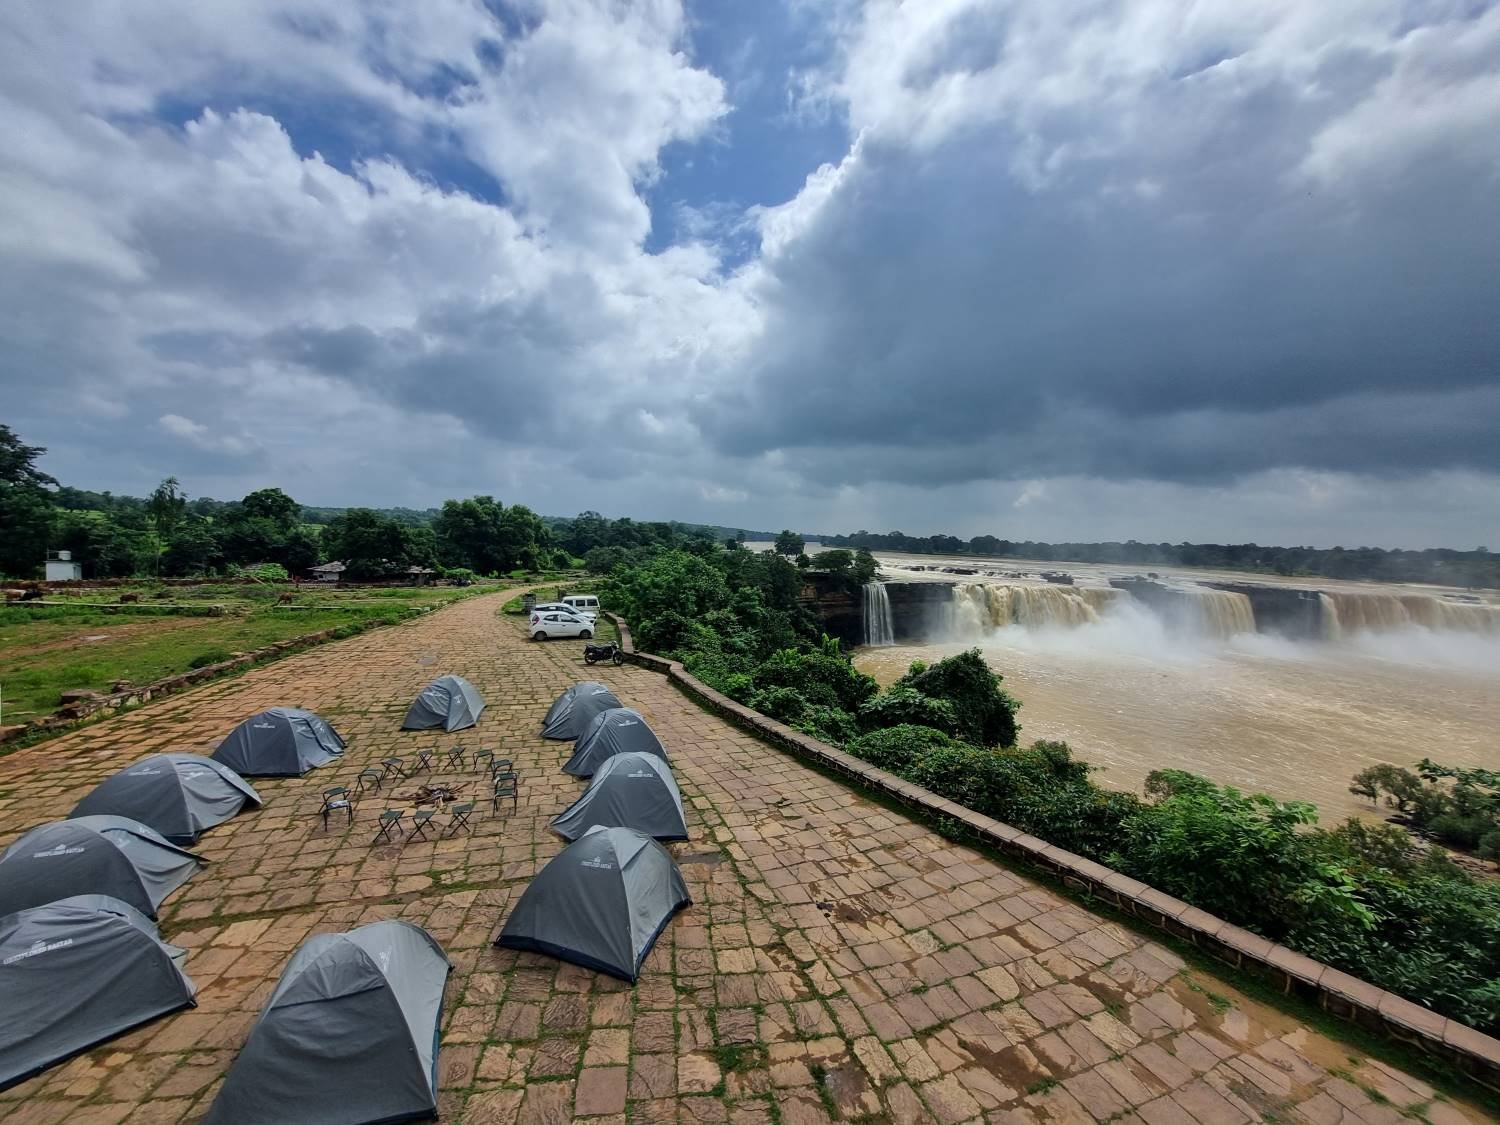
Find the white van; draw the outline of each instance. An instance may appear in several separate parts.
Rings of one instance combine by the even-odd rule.
[[[600,605],[597,596],[591,595],[569,595],[560,599],[561,603],[570,606],[574,611],[587,617],[591,620],[597,620],[600,610]]]

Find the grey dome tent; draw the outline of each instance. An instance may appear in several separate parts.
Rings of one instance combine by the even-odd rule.
[[[638,711],[627,708],[615,708],[598,713],[575,744],[573,753],[561,770],[576,777],[590,777],[613,755],[626,752],[652,754],[666,760],[667,754],[659,739]]]
[[[634,983],[643,961],[672,916],[692,903],[684,881],[672,858],[658,842],[634,829],[594,827],[564,849],[533,879],[508,917],[496,942],[499,947],[545,953]]]
[[[438,1044],[444,988],[451,967],[441,947],[425,930],[403,921],[380,921],[347,932],[314,936],[296,950],[257,1020],[204,1121],[204,1125],[272,1125],[400,1122],[437,1116]]]
[[[548,739],[575,741],[581,736],[595,716],[607,709],[621,707],[620,701],[605,684],[585,680],[570,687],[554,702],[543,721],[541,736]]]
[[[228,766],[199,755],[184,753],[163,753],[142,759],[101,782],[75,806],[70,816],[74,818],[95,814],[126,816],[153,829],[173,844],[193,844],[202,832],[235,816],[248,802],[258,807],[263,803],[257,792]]]
[[[103,894],[68,897],[0,917],[0,996],[5,998],[5,1018],[0,1021],[0,1090],[6,1089],[54,1064],[167,1013],[194,1005],[195,986],[180,969],[185,952],[160,942],[154,923],[126,904]]]
[[[75,895],[104,894],[119,900],[153,919],[161,901],[198,871],[203,864],[201,858],[172,844],[148,827],[126,817],[94,815],[42,825],[23,834],[0,855],[0,916]]]
[[[423,730],[441,727],[444,731],[449,733],[476,725],[486,705],[477,691],[467,680],[455,675],[446,675],[425,687],[411,706],[402,725],[403,730]]]
[[[593,826],[631,828],[661,841],[687,840],[687,831],[680,793],[670,768],[665,760],[652,753],[627,752],[613,755],[602,762],[588,787],[573,804],[551,822],[551,828],[566,840],[576,840]]]
[[[336,760],[344,751],[346,742],[327,721],[312,712],[295,708],[276,707],[258,713],[240,723],[219,745],[212,756],[214,760],[243,775],[254,776],[301,776],[309,770]]]

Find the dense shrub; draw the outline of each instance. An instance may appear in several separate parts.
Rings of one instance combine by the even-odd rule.
[[[1020,731],[1014,714],[1020,705],[1000,688],[1001,678],[975,649],[943,660],[919,671],[914,669],[898,680],[899,685],[911,688],[928,697],[950,702],[958,722],[956,736],[977,745],[994,746],[1013,746]]]
[[[1413,829],[1445,844],[1500,857],[1500,773],[1483,769],[1467,769],[1440,765],[1424,759],[1412,770],[1381,763],[1356,773],[1349,791],[1378,802],[1382,799],[1404,817]]]
[[[960,725],[952,703],[925,695],[904,684],[898,684],[863,703],[858,709],[858,720],[861,730],[872,731],[895,726],[912,725],[934,728],[951,734],[958,730]]]
[[[936,749],[950,747],[954,742],[952,737],[940,730],[918,725],[900,725],[863,734],[851,740],[846,747],[849,752],[881,769],[904,776],[916,759]]]

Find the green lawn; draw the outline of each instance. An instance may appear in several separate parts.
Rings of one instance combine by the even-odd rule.
[[[281,640],[342,625],[358,625],[383,618],[398,619],[419,605],[449,601],[486,590],[485,586],[383,589],[344,591],[303,586],[295,592],[294,608],[274,607],[278,595],[290,588],[209,585],[189,588],[158,589],[90,591],[78,601],[109,601],[122,592],[137,592],[147,608],[164,602],[227,607],[224,616],[167,615],[145,611],[109,613],[80,606],[28,608],[0,607],[0,685],[4,724],[30,721],[56,709],[61,692],[78,688],[104,692],[118,678],[142,685]]]

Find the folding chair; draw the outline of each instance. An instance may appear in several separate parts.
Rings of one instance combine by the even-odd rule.
[[[443,833],[444,837],[455,834],[461,827],[466,832],[471,831],[468,818],[476,806],[473,802],[450,805],[451,821]]]
[[[432,760],[437,750],[423,750],[419,752],[416,757],[416,761],[410,772],[413,775],[420,771],[425,770],[430,773],[432,772]]]
[[[382,788],[382,783],[384,776],[380,771],[372,768],[368,768],[361,771],[358,777],[358,791],[361,795],[366,791],[367,785],[379,792]]]
[[[490,766],[492,773],[493,771],[494,754],[493,750],[483,749],[475,751],[472,757],[473,763],[477,773],[480,769],[482,761],[486,761]]]
[[[403,761],[400,757],[393,756],[381,760],[381,764],[384,768],[384,777],[388,777],[393,773],[403,778],[408,776]]]
[[[495,777],[493,784],[492,804],[494,813],[498,813],[499,802],[504,799],[510,799],[513,803],[513,811],[518,810],[518,777],[513,773],[508,773]]]
[[[388,843],[399,843],[399,825],[405,814],[405,809],[399,810],[384,810],[379,817],[379,832],[372,844],[378,843],[383,837]]]
[[[414,814],[412,826],[407,835],[408,840],[415,836],[420,835],[426,840],[426,830],[435,814],[435,810],[427,809],[417,809]]]
[[[494,759],[491,765],[491,774],[492,780],[507,773],[514,773],[514,764],[512,760],[508,759]]]
[[[345,786],[327,788],[323,793],[323,802],[321,810],[324,832],[328,830],[330,816],[337,811],[345,811],[347,815],[347,823],[352,825],[353,817],[353,807],[350,798],[350,792]]]
[[[457,745],[448,750],[448,761],[449,767],[462,771],[465,766],[465,759],[466,749],[461,745]]]

